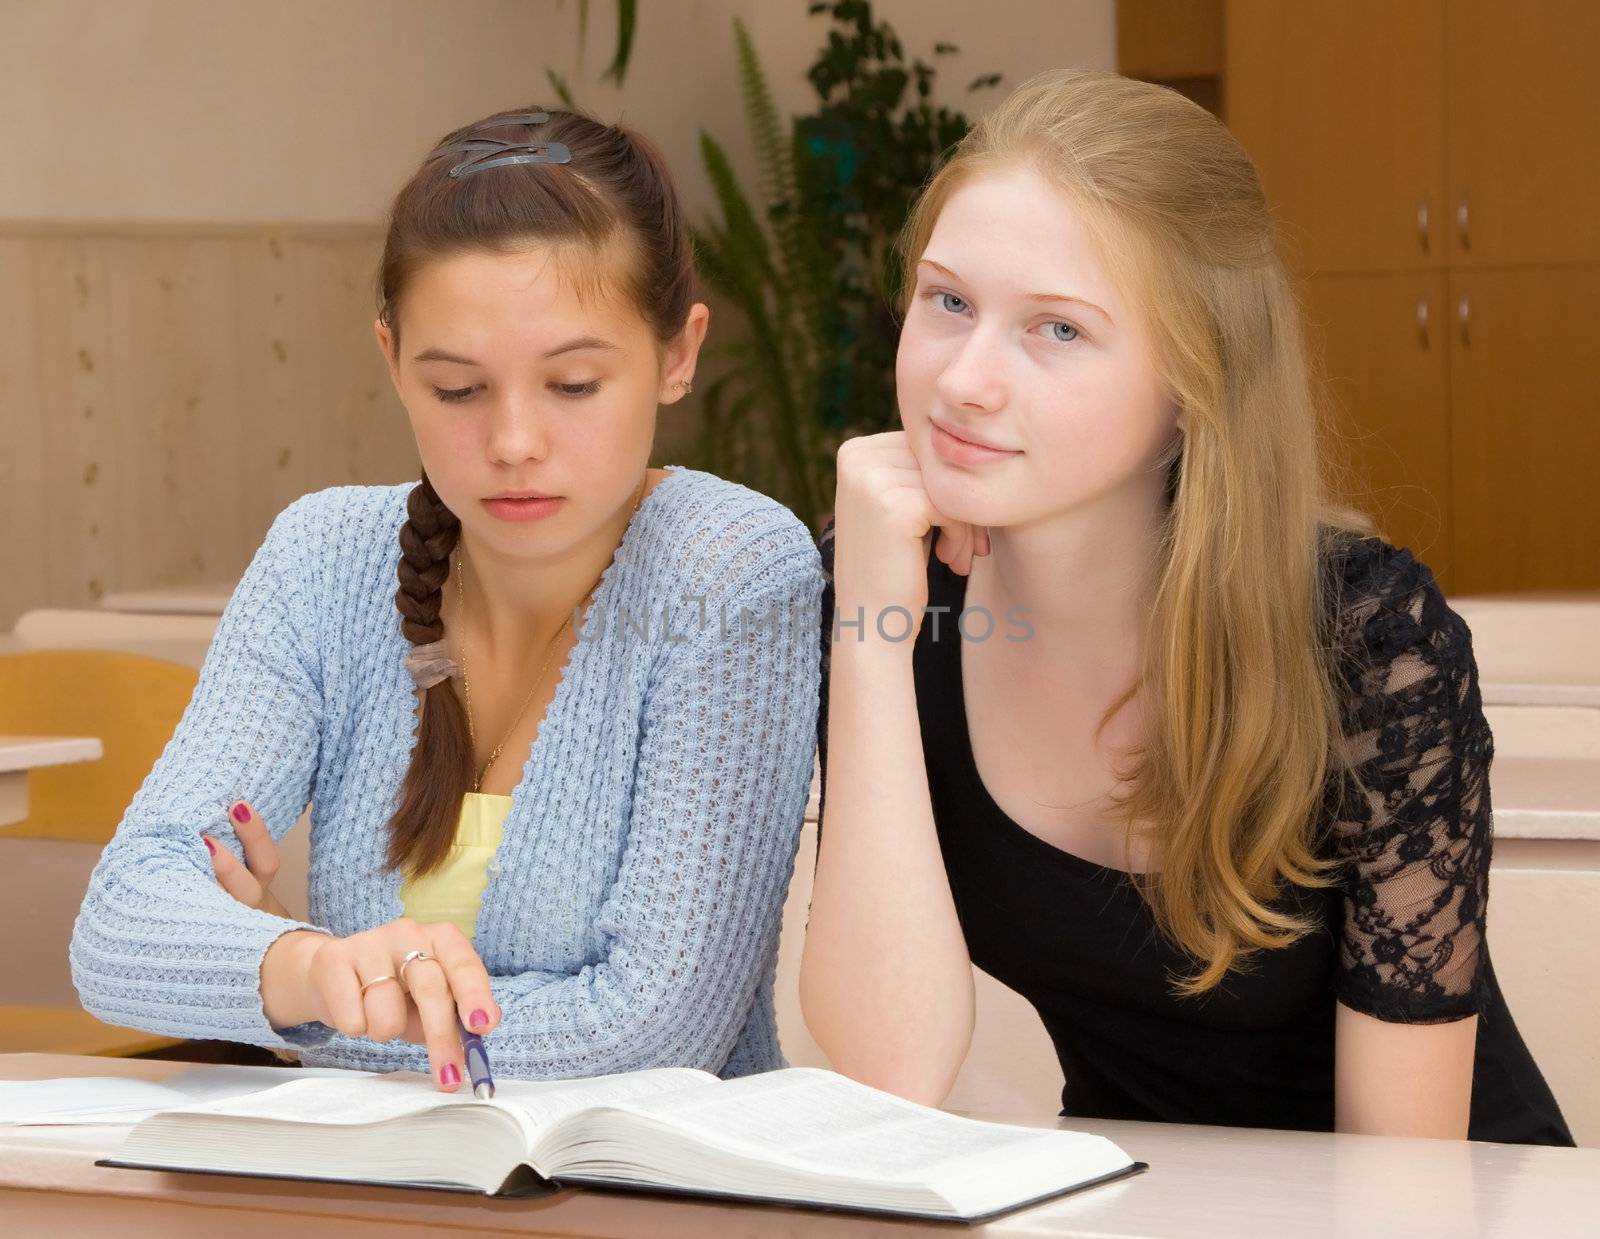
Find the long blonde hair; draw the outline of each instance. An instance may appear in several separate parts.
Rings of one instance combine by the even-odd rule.
[[[1257,172],[1241,146],[1216,118],[1172,90],[1107,73],[1073,69],[1044,73],[1024,83],[962,140],[922,193],[899,240],[902,271],[912,271],[951,192],[976,174],[999,168],[1029,166],[1062,190],[1083,212],[1123,292],[1144,307],[1169,395],[1186,411],[1187,429],[1156,467],[1167,469],[1169,502],[1158,547],[1159,576],[1140,681],[1109,709],[1100,727],[1142,689],[1147,730],[1114,809],[1131,834],[1138,822],[1152,823],[1157,870],[1134,878],[1163,933],[1196,960],[1197,968],[1173,984],[1185,996],[1209,991],[1259,950],[1286,946],[1317,926],[1270,905],[1283,884],[1329,887],[1331,864],[1316,853],[1315,838],[1329,775],[1345,762],[1337,643],[1324,564],[1334,538],[1374,533],[1370,519],[1337,503],[1324,409],[1306,355],[1298,308]]]

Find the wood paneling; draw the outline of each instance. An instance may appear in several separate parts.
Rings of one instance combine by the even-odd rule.
[[[1223,116],[1258,165],[1269,202],[1282,228],[1286,260],[1298,271],[1341,272],[1435,269],[1445,264],[1444,0],[1355,0],[1309,5],[1293,0],[1234,0],[1227,7]]]
[[[107,591],[237,576],[277,511],[300,494],[334,484],[398,482],[417,475],[414,441],[372,339],[372,279],[380,239],[376,229],[0,224],[0,430],[5,435],[0,457],[0,629],[31,607],[90,607]]]
[[[1600,372],[1577,359],[1594,357],[1595,308],[1600,302],[1600,263],[1542,268],[1481,269],[1451,273],[1450,364],[1453,418],[1453,502],[1457,589],[1466,593],[1512,590],[1600,588],[1600,521],[1594,503],[1596,469],[1600,462]]]
[[[1118,71],[1124,75],[1149,80],[1213,78],[1222,73],[1223,47],[1223,0],[1119,0],[1116,6]]]
[[[1226,115],[1260,170],[1268,198],[1284,227],[1287,255],[1306,281],[1308,303],[1324,320],[1339,420],[1355,436],[1350,456],[1375,493],[1370,505],[1391,537],[1418,550],[1459,593],[1596,588],[1600,583],[1600,525],[1587,506],[1600,445],[1600,385],[1590,361],[1600,262],[1600,90],[1594,67],[1600,51],[1600,6],[1581,0],[1536,0],[1510,7],[1481,0],[1428,0],[1302,5],[1286,0],[1230,0],[1227,10]],[[1435,345],[1426,359],[1416,352],[1420,329],[1395,321],[1406,282],[1389,278],[1400,271],[1426,278]],[[1463,301],[1471,308],[1468,335],[1458,322]],[[1428,203],[1425,229],[1416,211]]]
[[[1447,277],[1440,272],[1394,275],[1317,275],[1299,282],[1308,338],[1333,407],[1331,448],[1350,474],[1344,497],[1374,517],[1383,535],[1427,564],[1447,591],[1452,587],[1454,558],[1450,539],[1451,469]]]
[[[1449,219],[1451,265],[1457,267],[1519,263],[1600,262],[1600,109],[1596,57],[1600,50],[1600,5],[1588,0],[1519,0],[1513,7],[1489,0],[1451,0],[1447,7]],[[1465,201],[1468,225],[1463,233],[1455,214]]]

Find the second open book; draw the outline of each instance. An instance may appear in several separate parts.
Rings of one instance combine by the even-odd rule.
[[[258,1093],[163,1111],[138,1123],[108,1165],[445,1188],[511,1196],[574,1186],[675,1193],[973,1221],[1143,1169],[1109,1139],[1084,1133],[979,1122],[911,1103],[825,1070],[788,1069],[726,1081],[693,1069],[664,1069],[545,1084],[502,1080],[492,1102],[439,1093],[426,1076],[406,1072],[351,1079],[301,1078]]]

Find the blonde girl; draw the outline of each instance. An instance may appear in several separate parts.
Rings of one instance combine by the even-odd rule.
[[[1469,634],[1423,563],[1332,502],[1296,304],[1255,168],[1222,123],[1175,92],[1115,76],[1072,69],[1025,83],[962,142],[922,194],[903,237],[907,289],[896,373],[903,430],[850,440],[839,450],[836,518],[825,534],[825,817],[801,981],[806,1021],[839,1070],[928,1103],[944,1098],[966,1056],[974,1024],[973,963],[1034,1004],[1061,1058],[1065,1115],[1571,1144],[1571,1137],[1496,985],[1485,934],[1492,741],[1482,712]]]

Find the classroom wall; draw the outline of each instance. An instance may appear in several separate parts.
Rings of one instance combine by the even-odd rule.
[[[0,220],[378,223],[392,194],[435,137],[464,121],[499,108],[552,98],[543,72],[547,63],[566,75],[580,101],[603,117],[638,125],[662,144],[692,207],[712,201],[699,171],[698,132],[703,125],[725,140],[741,170],[749,171],[732,56],[732,18],[747,22],[783,106],[803,106],[811,95],[802,75],[826,28],[802,0],[648,0],[642,5],[635,51],[624,90],[597,82],[613,40],[615,6],[592,0],[586,57],[579,63],[577,0],[235,0],[7,0],[0,52],[0,136],[10,173],[0,180]],[[957,0],[878,0],[874,10],[900,30],[909,52],[928,54],[939,39],[960,45],[941,99],[959,102],[965,82],[983,71],[1002,71],[1010,82],[1061,63],[1114,67],[1114,0],[993,0],[978,10]]]
[[[699,128],[715,132],[748,182],[755,169],[741,116],[730,25],[736,14],[748,23],[783,107],[805,107],[811,92],[802,75],[825,29],[800,0],[654,0],[644,5],[626,88],[598,83],[613,37],[614,5],[593,0],[586,54],[579,62],[575,0],[280,0],[218,4],[205,0],[8,0],[0,61],[0,267],[0,529],[0,632],[28,608],[93,606],[108,591],[237,577],[276,511],[298,494],[333,484],[403,481],[417,470],[408,430],[371,339],[372,278],[386,203],[439,134],[497,108],[550,99],[545,64],[564,72],[583,107],[643,129],[663,147],[691,214],[703,216],[712,200],[699,166]],[[997,0],[978,12],[953,0],[879,0],[912,52],[944,39],[960,45],[941,96],[977,115],[995,95],[966,96],[960,87],[980,72],[1001,71],[1010,83],[1057,63],[1114,64],[1113,0]],[[693,398],[661,421],[657,464],[696,429]]]
[[[466,119],[533,97],[544,88],[541,51],[575,28],[574,7],[509,0],[284,0],[223,3],[200,0],[10,0],[0,66],[0,106],[10,167],[49,170],[49,175],[9,176],[0,183],[0,218],[55,221],[378,222],[390,194],[437,135]]]

